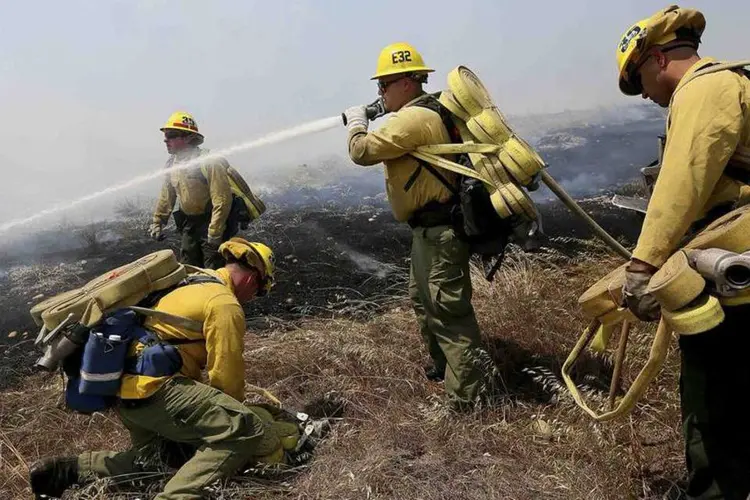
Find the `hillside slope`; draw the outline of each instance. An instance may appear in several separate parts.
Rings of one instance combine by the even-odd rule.
[[[470,414],[454,414],[440,407],[441,385],[426,381],[421,373],[426,356],[402,286],[396,288],[374,309],[368,312],[359,301],[349,304],[358,314],[347,314],[344,298],[339,313],[276,320],[250,327],[246,345],[246,381],[270,389],[292,407],[304,408],[312,414],[341,417],[308,466],[276,478],[240,477],[224,485],[219,498],[298,498],[341,499],[378,498],[463,499],[678,498],[683,466],[680,448],[676,358],[672,355],[664,372],[632,417],[622,422],[595,424],[578,409],[560,384],[559,369],[585,324],[576,307],[577,297],[587,286],[621,261],[595,244],[578,241],[579,249],[573,257],[550,248],[536,254],[512,253],[497,280],[491,284],[475,273],[475,305],[486,344],[497,366],[491,370],[493,385],[485,406]],[[3,458],[0,469],[0,497],[27,498],[26,469],[35,458],[57,454],[73,454],[89,449],[120,449],[127,446],[128,437],[112,413],[89,417],[67,413],[61,405],[61,381],[58,375],[34,375],[0,392],[0,443]],[[576,378],[595,402],[604,403],[611,371],[611,360],[590,358],[580,365]],[[160,478],[152,477],[145,484],[109,486],[105,480],[70,494],[69,498],[138,498],[138,490],[158,488]],[[639,324],[632,334],[625,388],[646,358],[652,327]],[[556,243],[566,247],[572,241],[558,239]]]

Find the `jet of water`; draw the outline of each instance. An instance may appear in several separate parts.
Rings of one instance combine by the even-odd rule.
[[[208,159],[224,156],[280,142],[305,135],[324,131],[341,125],[341,117],[337,116],[321,119],[272,133],[265,136],[220,150],[206,154],[186,162],[172,165],[171,171],[193,168]],[[92,200],[136,185],[158,177],[165,174],[165,170],[163,168],[148,174],[142,175],[128,181],[82,197],[72,201],[59,204],[28,217],[11,221],[0,225],[0,233],[21,225],[27,224],[36,220],[74,207]]]

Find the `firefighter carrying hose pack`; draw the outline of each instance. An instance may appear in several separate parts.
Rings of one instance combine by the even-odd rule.
[[[652,321],[663,315],[655,295],[652,279],[684,242],[716,219],[750,201],[750,74],[745,70],[750,61],[729,63],[698,55],[697,51],[706,23],[704,15],[696,10],[672,5],[630,26],[622,36],[616,49],[620,91],[629,96],[641,95],[669,111],[662,162],[638,241],[625,272],[623,295],[630,311],[641,320]],[[678,336],[682,360],[680,388],[686,461],[689,475],[688,496],[692,498],[721,498],[744,499],[750,494],[750,439],[744,395],[750,388],[750,365],[747,361],[750,344],[747,326],[750,321],[750,305],[724,306],[725,317],[714,328],[695,334]],[[750,234],[745,233],[746,242],[739,246],[750,250]]]

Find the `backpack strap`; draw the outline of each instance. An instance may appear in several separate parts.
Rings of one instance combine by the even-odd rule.
[[[740,61],[719,63],[717,62],[712,63],[694,72],[687,78],[681,81],[676,88],[673,95],[690,82],[696,78],[701,76],[726,70],[743,70],[743,72],[746,77],[750,77],[747,70],[743,69],[750,66],[750,60],[742,60]]]
[[[152,293],[139,302],[140,306],[149,307],[155,305],[160,299],[177,288],[191,284],[212,283],[224,284],[221,280],[205,272],[203,269],[185,264],[184,267],[189,274],[175,285],[160,290]]]
[[[202,333],[203,323],[198,321],[149,308],[135,306],[131,306],[128,308],[144,316],[150,316],[176,327],[184,328],[192,331]]]
[[[145,306],[152,306],[159,302],[165,295],[181,287],[194,284],[211,283],[224,284],[220,279],[205,273],[189,275],[174,286],[161,290],[150,295],[136,306],[129,306],[130,309],[144,316],[150,316],[173,326],[190,330],[196,332],[202,333],[203,326],[202,322],[160,311]],[[200,268],[192,268],[198,270]]]
[[[750,185],[750,170],[732,164],[728,164],[725,168],[723,172],[724,175],[743,184]]]
[[[438,98],[439,94],[426,94],[411,105],[429,109],[437,113],[440,117],[453,144],[460,144],[463,142],[461,138],[460,133],[453,120],[451,112],[441,104]]]
[[[408,192],[421,173],[422,169],[425,169],[435,177],[456,197],[459,193],[457,187],[449,182],[441,173],[426,161],[418,159],[419,165],[413,172],[407,181],[404,186],[404,191]]]
[[[134,340],[145,346],[149,346],[158,344],[181,345],[200,343],[205,343],[205,338],[195,339],[174,339],[166,340],[159,337],[154,331],[144,328],[142,329],[144,334]]]
[[[689,83],[695,79],[701,76],[727,70],[738,71],[747,78],[750,78],[750,72],[743,68],[750,67],[750,60],[744,60],[740,61],[719,63],[720,62],[710,62],[700,69],[696,70],[689,76],[681,80],[672,94],[669,105],[669,113],[666,122],[667,133],[671,122],[671,107],[677,93]]]
[[[169,157],[165,163],[164,169],[167,170],[171,168],[174,164],[175,160],[175,155],[173,154],[169,156]]]
[[[249,217],[249,221],[257,219],[266,211],[266,207],[264,203],[251,189],[240,173],[235,169],[231,165],[227,164],[227,175],[233,199],[238,198],[245,207],[246,212],[245,217]],[[200,167],[203,177],[207,184],[209,183],[208,167],[205,163],[201,163]],[[206,149],[201,149],[201,156],[208,154],[210,150]]]
[[[493,184],[476,170],[446,159],[434,154],[421,152],[421,148],[417,148],[417,150],[409,154],[417,159],[434,166],[447,170],[453,171],[461,176],[470,177],[479,180],[488,184]]]
[[[419,99],[411,105],[429,109],[437,113],[440,117],[453,144],[461,144],[460,134],[454,124],[450,113],[438,100],[433,94],[426,94],[420,99]],[[418,165],[413,172],[405,184],[403,188],[405,192],[409,191],[420,175],[422,170],[425,169],[434,176],[454,195],[458,195],[458,187],[452,184],[432,166],[429,162],[424,159],[412,154],[418,160]],[[433,148],[429,149],[432,155],[441,154],[437,151],[445,151],[445,148]]]
[[[731,156],[731,161],[741,164],[746,165],[750,168],[750,147],[738,146],[735,151],[732,157]]]
[[[440,155],[472,153],[487,154],[491,154],[498,153],[504,149],[501,145],[468,142],[464,143],[438,144],[419,146],[416,151],[426,153]]]

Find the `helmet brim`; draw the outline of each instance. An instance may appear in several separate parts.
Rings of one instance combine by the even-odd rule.
[[[424,66],[419,67],[404,69],[396,68],[377,73],[369,79],[374,80],[387,76],[410,73],[429,73],[434,72],[434,69]]]
[[[642,85],[637,85],[632,83],[621,76],[619,80],[619,88],[621,92],[627,96],[634,96],[641,95],[643,91]]]
[[[166,130],[176,130],[189,133],[194,134],[201,137],[202,138],[204,138],[203,134],[199,132],[185,128],[176,127],[172,126],[164,126],[159,129],[162,133]]]

